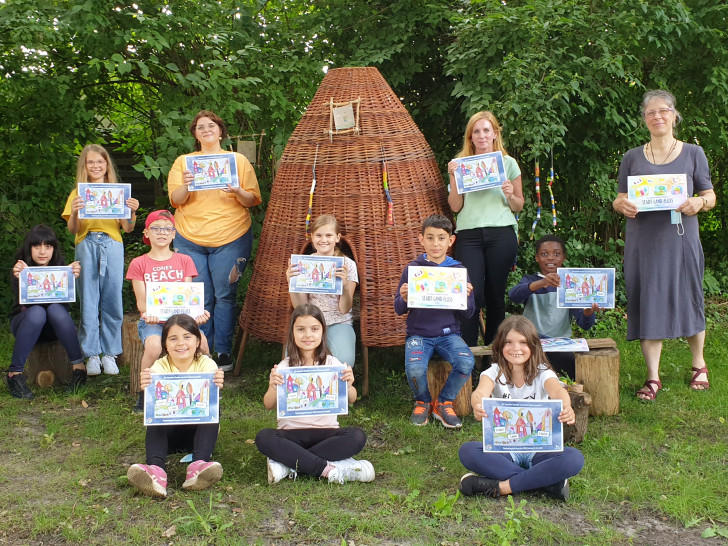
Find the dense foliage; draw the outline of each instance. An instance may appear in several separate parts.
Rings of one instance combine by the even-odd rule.
[[[728,166],[726,125],[728,90],[726,5],[718,0],[648,1],[485,0],[428,2],[424,0],[367,1],[227,0],[211,3],[184,0],[167,4],[97,0],[0,0],[0,162],[4,167],[0,187],[0,214],[6,234],[0,239],[3,270],[9,271],[12,254],[29,226],[42,221],[52,225],[71,243],[59,215],[73,181],[75,155],[86,142],[100,142],[138,154],[137,169],[154,182],[161,203],[166,172],[175,157],[193,146],[186,125],[199,108],[213,109],[229,122],[232,135],[265,133],[263,160],[257,171],[265,194],[270,188],[272,167],[328,67],[366,65],[378,67],[423,130],[443,167],[460,146],[466,116],[480,109],[492,109],[504,124],[506,145],[523,169],[528,209],[521,215],[522,261],[531,255],[528,240],[536,209],[533,179],[534,161],[540,161],[544,214],[535,235],[552,230],[545,180],[553,156],[559,230],[568,239],[572,263],[619,266],[623,221],[611,211],[617,166],[623,152],[647,139],[637,112],[643,90],[662,86],[674,92],[684,117],[678,136],[704,146],[712,167],[719,205],[712,213],[701,215],[702,236],[709,268],[705,284],[712,293],[728,288],[728,264],[722,258],[727,222],[723,184]]]

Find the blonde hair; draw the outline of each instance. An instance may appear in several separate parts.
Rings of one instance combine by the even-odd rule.
[[[336,234],[339,235],[341,234],[341,229],[340,225],[338,221],[334,216],[329,214],[324,214],[326,215],[321,215],[315,219],[311,226],[310,230],[311,236],[319,229],[325,226],[332,226]],[[338,256],[342,256],[344,255],[340,248],[338,243],[335,248],[334,255]]]
[[[491,346],[493,354],[492,359],[498,364],[500,371],[497,378],[504,374],[507,384],[513,384],[511,364],[506,359],[503,353],[507,335],[513,330],[525,337],[531,354],[524,367],[525,382],[531,385],[539,372],[539,365],[544,364],[551,370],[551,367],[543,351],[539,335],[536,328],[530,320],[521,315],[510,315],[500,325]]]
[[[86,161],[89,153],[93,152],[101,155],[107,164],[106,173],[104,177],[104,182],[111,183],[116,183],[119,181],[114,164],[109,154],[105,148],[96,144],[90,144],[84,147],[78,159],[77,164],[76,183],[84,183],[88,182],[88,172],[86,168]]]
[[[489,111],[480,111],[471,116],[467,124],[462,148],[456,157],[466,157],[475,155],[475,149],[472,140],[472,136],[475,123],[484,119],[490,122],[494,131],[497,135],[493,143],[493,151],[500,151],[504,155],[508,155],[502,140],[502,128],[493,113]]]

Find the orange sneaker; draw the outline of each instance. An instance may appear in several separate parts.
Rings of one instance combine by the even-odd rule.
[[[415,406],[412,413],[410,418],[410,422],[414,425],[419,426],[426,425],[428,422],[430,414],[432,410],[432,404],[420,401],[416,401]]]
[[[462,426],[462,422],[457,416],[454,410],[452,401],[436,402],[432,413],[433,417],[440,421],[445,428],[459,428]]]

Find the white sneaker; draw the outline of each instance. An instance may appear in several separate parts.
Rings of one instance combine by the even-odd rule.
[[[335,468],[329,472],[328,478],[330,483],[336,482],[342,484],[349,481],[372,482],[375,478],[375,472],[372,464],[366,460],[356,460],[352,458],[343,460],[330,462]]]
[[[104,373],[108,375],[115,375],[119,374],[119,370],[114,357],[109,355],[104,355],[101,360],[101,364],[103,368]]]
[[[294,478],[298,475],[296,471],[288,467],[269,458],[267,460],[268,484],[275,484],[287,477],[296,479]]]
[[[87,376],[96,376],[101,374],[101,361],[99,356],[95,355],[88,358],[86,365]]]

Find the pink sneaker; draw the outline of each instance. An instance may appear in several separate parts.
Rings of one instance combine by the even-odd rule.
[[[155,497],[166,498],[167,494],[166,488],[167,484],[167,476],[165,471],[161,468],[155,465],[135,464],[129,467],[127,474],[128,481],[140,491],[145,494]]]
[[[189,464],[187,468],[186,480],[181,487],[186,490],[202,490],[208,488],[221,479],[223,472],[222,466],[217,462],[206,462],[202,460],[198,460]]]

